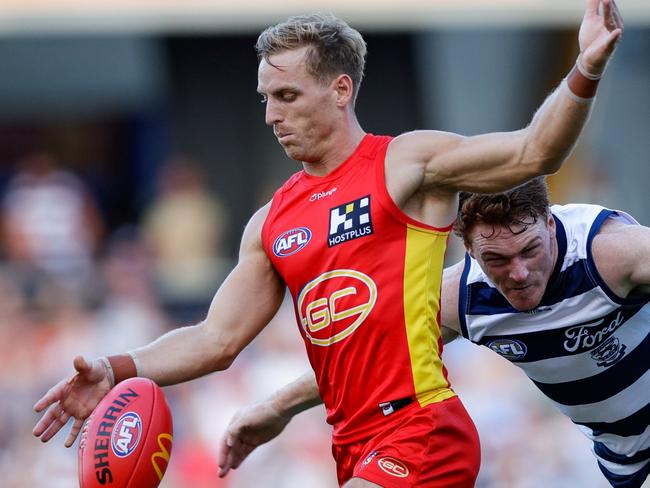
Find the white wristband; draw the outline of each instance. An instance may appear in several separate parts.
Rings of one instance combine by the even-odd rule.
[[[111,366],[110,362],[106,356],[104,356],[99,358],[100,362],[101,360],[105,366],[107,370],[107,374],[111,389],[115,386],[115,378],[112,366]]]
[[[602,73],[597,75],[589,72],[587,70],[582,62],[582,53],[580,53],[577,58],[576,62],[576,66],[579,72],[586,78],[590,80],[596,81],[601,79],[602,75]]]
[[[135,352],[131,351],[130,351],[126,354],[130,355],[133,360],[136,370],[136,376],[140,377],[143,376],[143,372],[141,363],[138,357]]]

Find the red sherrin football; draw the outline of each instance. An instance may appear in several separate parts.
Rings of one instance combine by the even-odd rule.
[[[163,392],[154,382],[145,378],[131,378],[118,384],[102,399],[86,422],[80,441],[78,461],[80,488],[91,488],[107,486],[114,488],[154,488],[158,486],[166,470],[171,452],[173,430],[171,413]]]

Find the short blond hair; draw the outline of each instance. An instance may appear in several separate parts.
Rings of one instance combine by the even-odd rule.
[[[282,51],[298,49],[304,46],[310,46],[307,55],[307,71],[320,82],[325,83],[330,81],[340,74],[348,74],[353,81],[353,101],[356,99],[364,73],[365,59],[367,50],[365,41],[359,32],[351,27],[344,21],[331,14],[316,13],[308,15],[294,16],[281,23],[267,28],[259,36],[255,47],[259,60],[269,61],[269,57]]]

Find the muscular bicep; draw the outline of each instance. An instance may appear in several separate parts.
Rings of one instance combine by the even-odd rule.
[[[284,284],[272,265],[262,246],[261,229],[268,211],[266,207],[255,214],[245,229],[240,250],[238,263],[226,279],[213,298],[206,321],[208,329],[219,335],[223,347],[227,347],[230,355],[235,356],[265,327],[280,307],[285,291]]]
[[[387,154],[387,165],[403,165],[408,178],[395,179],[407,184],[419,181],[425,188],[441,191],[469,191],[483,193],[494,193],[507,190],[535,177],[556,172],[572,150],[589,115],[589,106],[575,102],[564,85],[560,85],[545,101],[533,117],[529,125],[520,130],[509,132],[495,132],[468,137],[437,131],[417,131],[405,134],[393,140]]]
[[[468,137],[437,131],[417,131],[402,135],[394,140],[387,155],[392,164],[411,167],[412,183],[425,188],[435,188],[450,191],[469,191],[485,193],[499,192],[517,185],[539,174],[541,170],[535,158],[529,156],[526,160],[522,159],[525,135],[524,131],[485,134]]]

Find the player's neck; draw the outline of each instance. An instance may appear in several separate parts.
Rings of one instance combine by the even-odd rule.
[[[366,134],[359,124],[355,117],[338,131],[332,134],[326,142],[327,145],[323,155],[318,161],[307,163],[303,161],[303,167],[308,174],[321,177],[326,176],[336,169],[352,155],[359,145]]]

